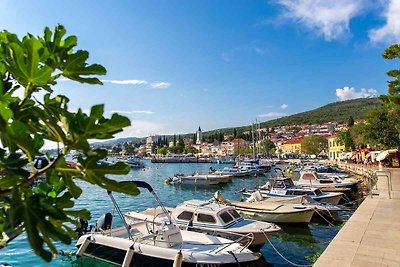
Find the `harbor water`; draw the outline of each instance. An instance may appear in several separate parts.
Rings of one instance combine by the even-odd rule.
[[[240,200],[241,194],[237,192],[244,188],[251,189],[264,184],[268,180],[268,176],[240,178],[235,178],[229,183],[221,186],[193,187],[188,186],[182,187],[167,185],[163,182],[166,178],[178,173],[190,174],[196,172],[204,173],[209,171],[210,167],[217,169],[227,166],[209,163],[195,164],[197,163],[175,164],[152,163],[145,160],[146,168],[132,171],[127,175],[113,177],[120,180],[143,180],[150,184],[166,206],[173,207],[186,200],[195,199],[207,200],[213,197],[214,193],[218,190],[222,192],[226,198]],[[253,266],[293,266],[274,251],[279,251],[287,260],[300,265],[311,265],[316,258],[328,245],[343,224],[351,216],[352,210],[339,212],[340,221],[330,224],[323,220],[315,219],[308,225],[281,225],[282,231],[270,238],[273,247],[268,243],[263,246],[261,250],[263,257]],[[58,244],[59,249],[69,255],[59,256],[49,264],[37,257],[32,251],[24,234],[15,240],[5,248],[0,251],[0,263],[7,263],[13,266],[100,266],[111,266],[92,260],[76,260],[72,252],[76,251],[74,243],[70,245]],[[113,207],[105,190],[80,181],[79,185],[83,188],[83,194],[76,202],[76,208],[85,208],[91,210],[92,218],[89,224],[94,224],[101,215],[107,212],[113,212]],[[128,196],[120,194],[113,194],[122,211],[143,210],[157,205],[151,194],[142,189],[139,196]],[[122,223],[119,217],[114,217],[114,225]]]

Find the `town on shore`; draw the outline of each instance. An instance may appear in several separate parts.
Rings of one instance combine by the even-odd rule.
[[[232,162],[237,156],[277,159],[326,159],[331,161],[367,164],[376,164],[380,162],[386,166],[393,167],[399,167],[399,157],[397,149],[382,150],[378,147],[367,146],[350,150],[346,148],[342,133],[353,125],[366,122],[361,119],[354,121],[351,116],[348,122],[344,123],[332,122],[317,124],[291,125],[264,128],[254,125],[253,130],[238,132],[235,128],[232,134],[225,134],[221,132],[204,137],[200,125],[196,132],[191,137],[176,135],[151,135],[139,142],[123,142],[105,145],[100,143],[100,146],[107,149],[110,155],[145,157],[156,159],[186,158],[191,157],[205,160],[197,162],[209,162],[214,160]],[[157,162],[168,162],[161,160]]]

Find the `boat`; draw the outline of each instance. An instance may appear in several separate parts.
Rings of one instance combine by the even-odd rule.
[[[260,204],[269,203],[292,204],[297,204],[306,206],[311,208],[315,210],[314,215],[320,216],[324,219],[329,218],[336,220],[339,220],[338,211],[344,210],[341,207],[328,203],[319,202],[306,195],[295,196],[287,198],[288,197],[264,197],[261,192],[257,190],[250,195],[246,200],[246,202],[258,203]]]
[[[310,222],[315,210],[312,208],[304,205],[290,204],[274,203],[244,202],[229,200],[225,199],[220,192],[216,192],[214,196],[217,202],[234,207],[239,212],[246,217],[249,217],[253,219],[275,223],[304,223],[308,224]]]
[[[320,166],[315,169],[315,170],[319,176],[324,176],[334,178],[338,177],[341,178],[348,178],[351,176],[348,172],[334,168],[330,167]]]
[[[241,239],[241,244],[246,246],[250,239],[249,248],[253,251],[259,250],[265,243],[268,237],[280,231],[280,227],[271,223],[257,221],[243,218],[233,207],[217,203],[212,199],[211,201],[193,200],[186,201],[174,208],[166,208],[174,222],[182,229],[190,229],[197,232],[200,232],[233,240]],[[167,218],[163,214],[163,210],[159,207],[139,212],[128,212],[124,214],[126,220],[132,222],[136,220],[152,222],[159,224],[163,223]]]
[[[136,181],[136,186],[148,189],[153,195],[161,208],[168,219],[159,225],[149,223],[144,221],[128,224],[125,220],[110,190],[108,193],[118,214],[121,218],[123,222],[123,227],[112,228],[112,221],[113,217],[110,212],[102,216],[92,231],[82,234],[76,243],[77,249],[76,257],[87,257],[94,258],[99,261],[124,267],[133,266],[154,266],[158,265],[165,266],[239,266],[246,266],[259,259],[262,254],[253,252],[239,243],[223,238],[204,234],[193,231],[180,230],[172,221],[169,214],[150,185],[141,181]]]
[[[139,160],[135,159],[128,159],[123,162],[127,164],[133,169],[137,169],[144,168],[145,166],[143,162]]]
[[[210,169],[211,171],[211,173],[222,175],[230,175],[234,177],[244,177],[249,176],[252,174],[248,171],[245,171],[241,169],[236,168],[232,168],[226,167],[221,170],[218,170]]]
[[[213,174],[204,174],[194,173],[190,175],[187,175],[177,174],[174,176],[166,179],[164,183],[175,185],[215,185],[228,182],[231,181],[232,177],[231,175]]]
[[[248,173],[250,175],[262,175],[266,172],[268,172],[265,169],[261,168],[256,164],[255,164],[252,162],[243,162],[239,165],[238,164],[237,169]]]
[[[344,194],[339,192],[322,192],[319,188],[315,187],[296,186],[293,181],[290,177],[279,177],[275,178],[271,178],[264,186],[259,187],[258,191],[260,192],[263,198],[273,197],[288,198],[292,198],[304,195],[306,195],[313,199],[313,200],[334,205],[338,205]],[[249,190],[242,193],[245,195],[251,195],[255,190]]]
[[[352,190],[356,190],[359,182],[357,179],[349,178],[344,178],[344,179],[336,177],[335,178],[323,177],[319,176],[315,171],[311,172],[300,172],[300,177],[298,181],[295,181],[295,185],[306,186],[321,188],[351,188]]]

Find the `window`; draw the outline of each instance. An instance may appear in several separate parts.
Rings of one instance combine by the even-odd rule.
[[[216,223],[216,222],[215,218],[212,215],[202,214],[201,213],[197,215],[197,220],[198,222],[211,223]]]
[[[235,210],[231,209],[233,210],[229,210],[230,215],[231,215],[236,219],[241,217],[239,213]]]
[[[84,253],[97,257],[101,259],[105,259],[108,261],[110,261],[119,265],[122,265],[125,255],[127,251],[107,246],[99,245],[101,244],[90,243]]]
[[[180,220],[184,220],[188,221],[192,219],[193,217],[193,212],[184,211],[184,213],[183,211],[180,215],[179,214],[177,218]]]
[[[221,214],[220,215],[221,218],[224,223],[228,223],[232,221],[233,219],[231,215],[227,212],[224,212]]]

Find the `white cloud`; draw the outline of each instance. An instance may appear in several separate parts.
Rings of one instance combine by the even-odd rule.
[[[282,109],[284,109],[288,108],[288,105],[287,104],[283,104],[279,107]]]
[[[203,88],[202,91],[204,92],[208,92],[210,90],[207,88]]]
[[[265,50],[258,47],[257,47],[253,49],[255,50],[254,51],[260,55],[261,55],[261,56],[265,54]]]
[[[373,29],[369,32],[369,37],[372,42],[377,43],[396,43],[400,42],[400,0],[388,0],[384,2],[388,4],[383,14],[386,21],[385,25],[379,28]]]
[[[350,20],[360,14],[363,9],[364,0],[278,0],[277,2],[284,7],[283,18],[289,19],[302,24],[309,30],[316,33],[318,36],[322,36],[325,40],[330,41],[342,37],[350,32],[349,25]]]
[[[101,80],[102,82],[107,83],[117,84],[124,85],[143,85],[148,83],[147,81],[143,80],[138,80],[132,79],[134,80]]]
[[[346,87],[336,89],[336,95],[339,101],[341,101],[359,98],[363,98],[376,97],[377,95],[377,90],[373,89],[374,88],[367,89],[363,88],[359,91],[356,91],[354,87],[344,86]]]
[[[116,135],[116,138],[127,137],[145,137],[151,134],[156,133],[163,131],[164,127],[164,125],[157,123],[148,121],[140,120],[131,120],[131,126],[124,128],[123,132],[120,133]]]
[[[268,112],[270,113],[263,114],[259,114],[258,117],[261,118],[277,118],[286,116],[288,115],[284,113],[274,112]]]
[[[171,84],[167,82],[154,82],[150,84],[151,87],[157,89],[165,89],[171,86]]]
[[[129,111],[119,110],[111,110],[110,113],[129,114],[127,115],[132,114],[148,114],[146,115],[154,114],[155,112],[147,110],[133,110]]]

